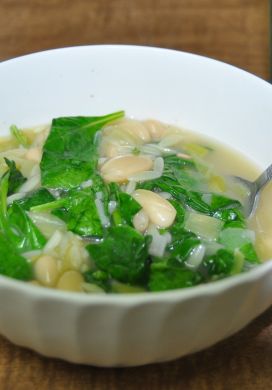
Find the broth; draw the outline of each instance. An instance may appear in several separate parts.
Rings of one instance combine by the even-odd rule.
[[[0,261],[0,273],[46,287],[89,293],[159,291],[193,286],[243,272],[272,257],[272,216],[267,210],[272,191],[272,185],[266,187],[261,195],[256,212],[248,222],[243,215],[243,206],[247,197],[247,189],[235,181],[231,176],[240,176],[253,181],[260,172],[246,157],[218,142],[195,133],[153,120],[139,121],[123,118],[124,113],[120,112],[101,117],[56,118],[51,125],[22,131],[13,126],[11,138],[0,141],[0,165],[2,202],[0,220],[0,251],[13,254],[8,259]],[[16,262],[16,273],[9,265]]]
[[[196,134],[189,131],[185,131],[186,137],[190,141],[206,145],[213,149],[213,153],[209,154],[205,157],[205,161],[215,167],[218,172],[223,175],[235,176],[239,176],[247,180],[252,181],[256,180],[261,173],[260,171],[252,161],[245,156],[220,142],[216,142],[209,138],[202,135]],[[272,258],[272,214],[269,210],[269,205],[272,198],[272,183],[269,183],[261,192],[258,199],[256,208],[248,221],[248,225],[256,234],[255,248],[259,256],[262,261],[268,260]]]

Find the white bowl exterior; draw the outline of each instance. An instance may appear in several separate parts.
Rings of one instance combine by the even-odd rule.
[[[1,106],[0,129],[4,134],[12,123],[22,126],[29,126],[50,121],[52,117],[67,115],[98,115],[122,109],[137,118],[153,117],[201,132],[223,141],[248,155],[263,167],[271,163],[271,146],[272,109],[272,87],[265,82],[247,73],[222,63],[190,54],[154,48],[119,46],[94,46],[61,49],[23,57],[0,64],[0,102]],[[15,343],[29,347],[45,355],[75,362],[105,366],[128,365],[137,365],[173,359],[209,346],[239,330],[272,304],[272,262],[268,262],[247,274],[215,283],[186,290],[155,294],[142,294],[135,296],[89,296],[51,291],[0,277],[0,333]]]
[[[272,285],[272,263],[269,262],[252,272],[232,279],[230,284],[227,280],[213,283],[213,286],[201,286],[183,291],[153,294],[141,294],[137,296],[82,296],[65,292],[57,293],[33,286],[27,286],[21,282],[10,281],[6,278],[0,278],[0,333],[16,344],[31,348],[44,355],[59,358],[73,362],[103,366],[130,366],[170,360],[201,350],[235,333],[271,305]]]

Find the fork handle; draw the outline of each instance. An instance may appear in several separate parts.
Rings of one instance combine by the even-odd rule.
[[[258,192],[270,181],[272,180],[272,163],[258,178],[255,182],[257,191]]]

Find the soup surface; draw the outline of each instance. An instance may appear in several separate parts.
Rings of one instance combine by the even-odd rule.
[[[216,280],[247,271],[272,256],[272,222],[266,210],[270,187],[265,190],[256,213],[249,221],[245,218],[243,210],[247,197],[247,189],[237,182],[231,175],[237,175],[253,180],[259,175],[257,169],[242,156],[211,140],[176,127],[153,120],[139,121],[125,118],[123,111],[100,117],[68,117],[54,119],[50,126],[21,130],[11,125],[11,136],[0,141],[0,255],[0,274],[43,286],[65,290],[89,293],[160,291],[188,287]]]

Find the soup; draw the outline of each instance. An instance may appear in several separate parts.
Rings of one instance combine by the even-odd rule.
[[[161,291],[189,287],[217,280],[247,271],[272,256],[271,233],[272,222],[265,211],[268,188],[264,193],[256,213],[249,221],[244,217],[243,209],[248,196],[247,189],[237,182],[231,175],[239,175],[249,179],[256,179],[258,170],[243,157],[214,141],[176,127],[153,120],[140,121],[124,118],[124,111],[99,117],[68,117],[54,119],[51,125],[22,131],[15,126],[11,126],[11,136],[2,140],[0,144],[1,201],[0,230],[0,274],[46,287],[89,293],[120,293],[124,292]]]

